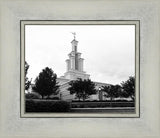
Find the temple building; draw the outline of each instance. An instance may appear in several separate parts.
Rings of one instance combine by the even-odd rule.
[[[63,74],[65,75],[58,78],[57,79],[58,85],[60,86],[59,89],[59,94],[57,95],[51,95],[51,97],[59,97],[59,99],[64,100],[70,100],[68,101],[76,100],[75,94],[71,95],[68,89],[70,87],[69,82],[76,79],[81,78],[82,80],[91,78],[90,77],[90,75],[85,72],[83,68],[84,68],[84,60],[81,56],[81,52],[80,54],[77,49],[78,45],[78,42],[75,37],[75,33],[72,34],[74,34],[74,38],[71,42],[72,49],[70,53],[68,55],[68,59],[66,61],[66,72]],[[97,90],[97,94],[95,94],[91,95],[89,99],[86,100],[105,100],[105,97],[103,96],[103,92],[100,91],[100,88],[103,86],[108,86],[109,84],[98,82],[94,82]],[[28,90],[28,93],[35,93],[32,88],[34,85],[35,84],[31,84]]]
[[[60,94],[59,92],[60,99],[65,100],[76,100],[75,97],[75,95],[71,95],[69,91],[67,89],[70,87],[69,82],[76,79],[81,78],[82,80],[91,78],[90,77],[90,75],[86,73],[83,69],[84,65],[84,60],[85,59],[81,58],[81,53],[79,53],[77,49],[78,45],[78,42],[75,37],[75,33],[72,34],[74,34],[74,38],[71,42],[72,50],[68,55],[69,58],[66,61],[66,73],[65,71],[64,76],[62,76],[59,78],[57,78],[57,81],[60,86]],[[103,100],[104,98],[103,93],[99,92],[99,93],[93,95],[92,94],[88,100]],[[103,86],[108,86],[109,84],[97,82],[94,82],[96,86],[97,91],[98,90]]]

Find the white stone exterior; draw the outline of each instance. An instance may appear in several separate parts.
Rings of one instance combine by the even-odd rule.
[[[66,100],[70,101],[75,99],[76,101],[74,93],[72,96],[68,90],[69,86],[70,87],[69,83],[71,80],[75,80],[79,78],[84,79],[89,79],[90,75],[86,73],[83,69],[83,63],[84,59],[82,58],[81,57],[81,53],[77,52],[78,41],[75,40],[75,39],[71,42],[72,46],[72,51],[68,54],[69,58],[69,59],[66,60],[66,73],[64,73],[64,76],[59,77],[61,78],[57,78],[58,85],[60,85],[60,91],[58,95],[54,95],[51,97],[56,96],[57,96],[62,100]],[[90,96],[90,98],[86,100],[103,100],[105,99],[103,95],[103,93],[99,93],[99,90],[98,93]],[[94,82],[97,90],[103,86],[108,86],[109,84],[97,82]],[[32,86],[35,84],[32,84],[28,90],[29,93],[34,92],[32,88]]]
[[[58,83],[59,81],[60,89],[60,99],[65,100],[75,100],[75,95],[71,95],[67,88],[71,87],[69,86],[69,82],[72,80],[75,80],[79,78],[84,79],[89,79],[90,75],[86,73],[83,69],[83,64],[84,59],[82,58],[81,57],[81,53],[80,53],[77,51],[78,41],[74,39],[71,43],[72,45],[72,51],[68,54],[69,58],[69,59],[66,60],[66,73],[63,74],[65,75],[57,79]],[[86,100],[104,100],[104,98],[103,93],[99,93],[99,91],[97,94],[91,95],[89,99]],[[96,88],[98,91],[100,87],[108,85],[108,84],[105,83],[95,82]]]
[[[83,60],[85,59],[81,58],[81,53],[80,53],[77,51],[78,41],[74,39],[74,41],[73,39],[71,43],[72,45],[72,51],[68,54],[69,58],[69,59],[66,60],[66,65],[67,69],[65,75],[64,73],[64,78],[67,79],[74,80],[78,78],[87,79],[89,79],[90,75],[83,71]]]

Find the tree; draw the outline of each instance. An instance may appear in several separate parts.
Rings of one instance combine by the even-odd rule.
[[[106,86],[102,86],[102,87],[101,91],[105,92],[104,96],[108,98],[110,98],[111,102],[113,99],[114,98],[116,98],[120,96],[121,90],[121,86],[119,85],[110,85]]]
[[[29,64],[25,61],[25,90],[29,90],[28,89],[31,83],[31,80],[30,82],[27,76],[27,73],[29,68]]]
[[[42,97],[43,100],[44,96],[48,96],[48,97],[52,94],[57,94],[59,89],[59,85],[57,85],[56,78],[57,80],[57,75],[55,74],[51,68],[46,67],[46,68],[41,71],[43,72],[40,72],[38,77],[35,80],[35,86],[33,86],[33,90],[40,94]]]
[[[95,94],[97,93],[95,92],[97,92],[95,88],[95,84],[89,79],[85,80],[87,79],[82,80],[80,77],[79,79],[72,81],[68,84],[71,86],[67,89],[70,91],[70,94],[77,94],[75,95],[77,99],[78,98],[80,102],[80,99],[84,99],[82,100],[85,101],[85,99],[89,98],[90,95]]]
[[[135,78],[131,76],[130,76],[128,80],[124,82],[121,83],[122,87],[122,96],[127,98],[130,97],[133,101],[135,98]]]

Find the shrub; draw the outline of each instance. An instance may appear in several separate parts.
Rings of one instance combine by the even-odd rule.
[[[61,99],[58,97],[47,97],[46,99],[59,100]]]
[[[26,112],[68,112],[70,109],[70,104],[68,102],[64,101],[57,101],[49,100],[45,100],[39,99],[41,100],[36,100],[30,99],[32,100],[26,100],[26,105],[25,103],[26,107],[25,105]]]
[[[31,111],[35,109],[36,109],[36,105],[34,101],[32,99],[30,100],[26,100],[25,104],[25,108],[26,112]]]
[[[60,98],[58,97],[54,97],[51,99],[56,100],[60,100]]]
[[[70,110],[70,104],[68,102],[64,101],[57,101],[57,103],[56,101],[54,105],[53,103],[52,110],[52,111],[57,112],[66,112]]]
[[[38,94],[34,93],[26,93],[25,96],[26,99],[39,99],[40,97]]]
[[[100,107],[98,108],[107,107],[134,107],[134,102],[72,102],[71,105],[72,108],[97,108]]]

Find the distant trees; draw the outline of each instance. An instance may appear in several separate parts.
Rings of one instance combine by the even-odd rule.
[[[135,98],[135,77],[130,76],[128,80],[124,82],[121,83],[122,87],[122,95],[121,93],[122,97],[130,97],[133,101]]]
[[[95,94],[96,94],[95,84],[89,79],[85,80],[87,79],[82,80],[80,77],[79,79],[72,81],[68,84],[71,86],[67,89],[70,91],[70,94],[75,94],[76,98],[78,98],[80,102],[80,100],[81,98],[84,102],[85,100],[85,99],[89,98],[90,95]]]
[[[111,85],[107,86],[103,86],[101,90],[101,91],[105,92],[104,96],[108,98],[110,98],[110,99],[112,102],[113,98],[116,98],[120,96],[121,92],[121,86],[119,85]]]
[[[130,76],[128,80],[124,82],[121,83],[121,87],[120,85],[113,85],[103,86],[101,90],[102,91],[104,92],[104,96],[108,98],[110,98],[111,102],[113,99],[114,98],[119,98],[117,97],[126,98],[130,97],[133,101],[135,98],[135,78],[131,76]]]
[[[100,91],[104,93],[104,97],[110,98],[111,102],[114,98],[128,98],[130,97],[133,101],[135,97],[135,78],[131,76],[130,76],[128,80],[124,82],[121,83],[121,85],[114,85],[102,86],[101,90]],[[90,95],[95,94],[96,94],[95,84],[90,80],[89,79],[87,80],[78,79],[73,81],[72,81],[68,84],[71,86],[67,89],[70,91],[70,94],[75,94],[76,98],[80,100],[81,98],[84,102],[85,100],[85,99],[89,98]]]
[[[46,68],[41,71],[43,72],[40,72],[38,77],[35,80],[35,85],[33,86],[33,90],[40,94],[42,97],[43,100],[44,96],[48,96],[48,97],[52,94],[57,94],[59,89],[59,85],[57,85],[56,78],[57,80],[57,75],[55,74],[51,68],[46,67]]]
[[[31,83],[31,80],[30,82],[27,76],[27,73],[29,68],[29,64],[25,61],[25,90],[29,90],[28,89]]]

